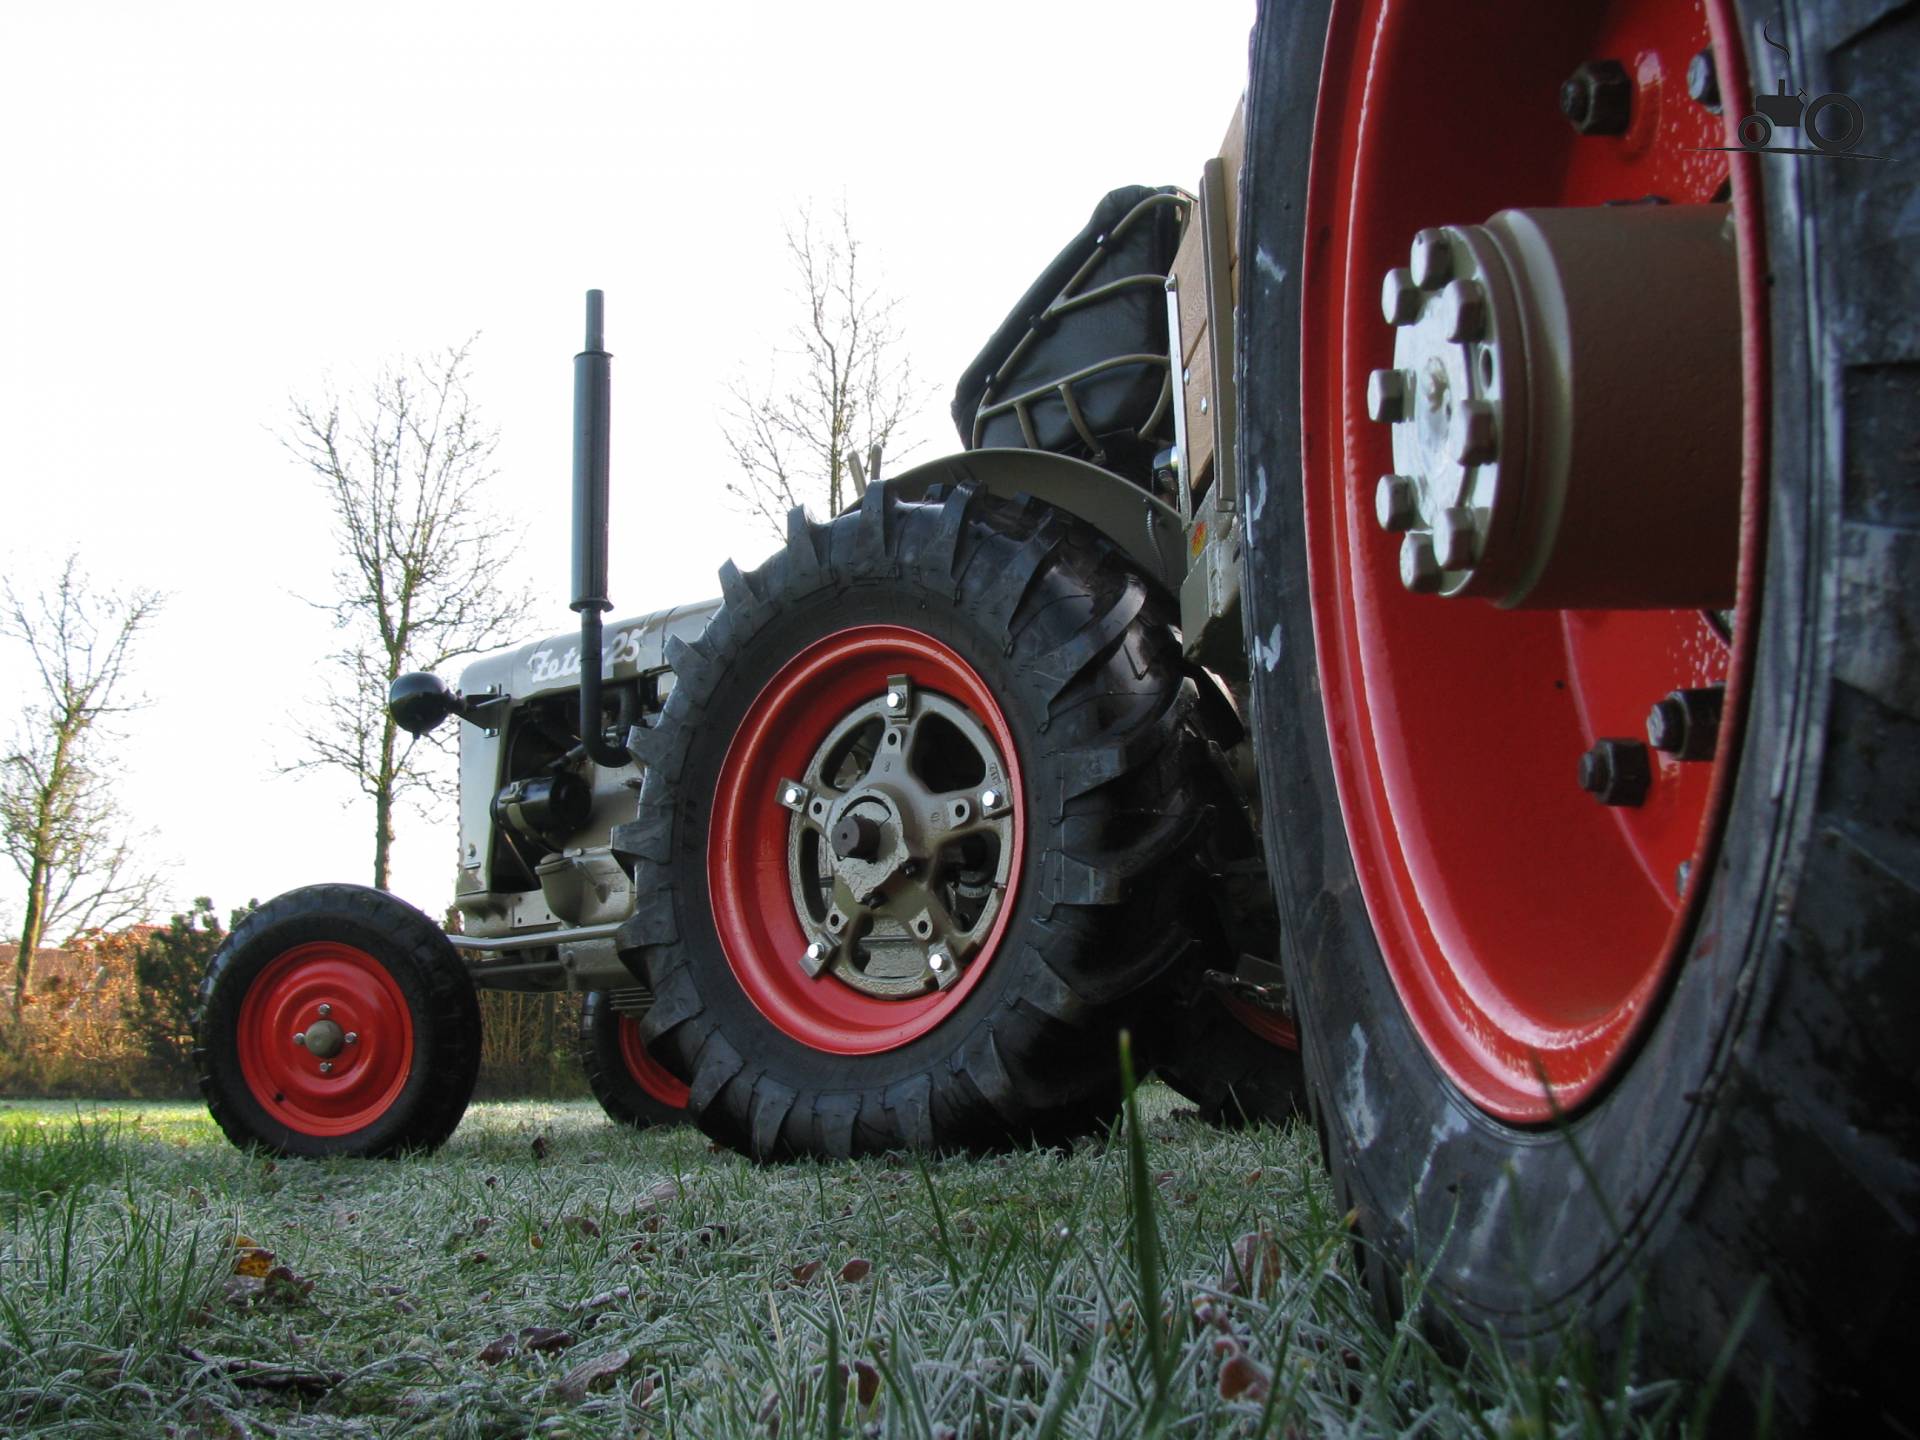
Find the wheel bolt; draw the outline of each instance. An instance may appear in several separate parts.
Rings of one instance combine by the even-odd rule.
[[[1457,279],[1448,282],[1437,297],[1445,338],[1456,343],[1466,343],[1480,339],[1486,331],[1486,303],[1484,293],[1478,284],[1471,280]]]
[[[330,1016],[331,1012],[331,1005],[323,1003],[318,1006],[317,1012],[322,1018]]]
[[[1396,268],[1389,271],[1384,278],[1381,299],[1383,315],[1389,324],[1398,327],[1413,323],[1419,316],[1424,302],[1422,292],[1407,269]]]
[[[992,811],[1000,802],[1000,798],[996,790],[988,789],[982,791],[979,798],[980,806],[983,811]]]
[[[1657,749],[1682,761],[1711,760],[1715,752],[1724,702],[1724,687],[1716,687],[1675,690],[1654,705],[1648,715],[1646,725],[1649,742]]]
[[[294,1033],[292,1039],[294,1044],[304,1048],[307,1044],[307,1034],[303,1031]]]
[[[1396,423],[1407,418],[1408,378],[1404,372],[1393,368],[1374,369],[1369,378],[1367,396],[1367,407],[1370,418],[1377,422]]]
[[[348,1045],[356,1045],[359,1040],[358,1032],[347,1032],[344,1037],[344,1043]]]
[[[1400,576],[1404,587],[1411,592],[1419,594],[1438,593],[1442,583],[1442,573],[1430,536],[1419,531],[1404,536],[1399,559]]]
[[[321,1074],[330,1074],[334,1067],[332,1061],[321,1061],[318,1068]]]
[[[1451,239],[1443,230],[1430,228],[1419,231],[1412,241],[1410,273],[1415,284],[1426,290],[1437,289],[1452,277],[1454,270],[1454,253]]]
[[[1687,71],[1687,88],[1690,98],[1712,112],[1717,113],[1721,110],[1721,97],[1713,54],[1710,49],[1699,52],[1690,59]]]
[[[816,976],[824,966],[828,953],[825,946],[816,941],[809,944],[803,952],[800,964],[807,975]]]
[[[1479,539],[1474,510],[1468,506],[1456,506],[1444,511],[1434,529],[1434,546],[1437,562],[1443,570],[1456,571],[1470,567],[1477,558]]]
[[[802,794],[798,787],[788,786],[783,794],[783,803],[788,806],[796,806],[801,802]]]
[[[1497,428],[1493,407],[1485,401],[1470,400],[1461,403],[1455,409],[1449,429],[1449,445],[1454,459],[1465,467],[1493,462],[1497,453]]]
[[[1397,533],[1410,530],[1419,518],[1417,490],[1412,477],[1397,475],[1384,475],[1377,481],[1375,503],[1377,521],[1384,530]]]
[[[1603,59],[1582,64],[1561,87],[1559,97],[1561,112],[1578,132],[1584,135],[1617,135],[1626,133],[1631,116],[1633,85],[1624,67],[1617,60]]]
[[[1637,807],[1643,803],[1651,785],[1651,769],[1647,748],[1643,743],[1632,739],[1606,738],[1598,741],[1580,758],[1579,779],[1580,786],[1608,806]]]

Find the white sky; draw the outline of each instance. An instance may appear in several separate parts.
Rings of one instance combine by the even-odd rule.
[[[611,586],[617,615],[640,613],[714,594],[721,560],[756,561],[772,543],[720,503],[722,386],[740,368],[757,377],[794,317],[780,231],[799,203],[847,198],[859,233],[898,298],[908,356],[939,389],[916,429],[921,460],[957,447],[944,410],[958,375],[1028,283],[1112,186],[1196,182],[1243,86],[1252,0],[1165,3],[775,4],[76,4],[0,4],[0,563],[24,593],[74,548],[100,583],[163,588],[172,598],[137,654],[136,683],[152,700],[113,750],[125,806],[169,869],[171,903],[210,893],[220,908],[317,880],[369,878],[372,812],[345,778],[276,775],[336,637],[300,596],[325,597],[332,560],[321,496],[277,446],[289,395],[352,387],[387,358],[436,350],[477,331],[473,392],[500,432],[501,502],[527,530],[517,565],[545,602],[539,633],[567,630],[571,373],[587,287],[605,288],[614,377]],[[437,823],[402,816],[394,888],[436,917],[450,900],[455,838],[450,814]],[[24,696],[21,657],[0,648],[0,695]],[[17,921],[19,889],[0,875],[0,922]]]

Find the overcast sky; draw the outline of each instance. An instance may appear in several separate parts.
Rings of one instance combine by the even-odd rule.
[[[371,812],[345,779],[280,776],[336,638],[304,597],[324,598],[333,561],[321,496],[278,446],[290,396],[359,386],[388,358],[437,350],[477,332],[472,390],[501,435],[499,502],[526,533],[516,566],[544,601],[539,632],[567,630],[571,357],[580,346],[583,291],[604,288],[614,372],[611,587],[617,614],[636,614],[711,595],[722,559],[758,560],[772,542],[723,505],[718,414],[729,377],[762,375],[794,315],[780,232],[799,204],[845,201],[899,308],[908,355],[939,392],[915,428],[918,460],[956,448],[944,409],[958,375],[1040,268],[1115,185],[1196,183],[1244,85],[1251,0],[1120,3],[823,4],[101,4],[0,6],[0,564],[18,589],[34,589],[74,550],[97,584],[161,588],[171,598],[137,654],[136,685],[151,700],[105,757],[178,905],[207,893],[223,908],[313,881],[370,878]],[[453,822],[402,816],[394,888],[437,917],[451,898]],[[0,694],[25,698],[22,657],[0,648]],[[0,922],[18,922],[20,886],[0,875]]]

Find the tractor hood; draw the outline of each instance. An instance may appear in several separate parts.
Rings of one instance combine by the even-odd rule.
[[[547,694],[577,690],[580,672],[580,636],[576,629],[477,659],[462,671],[459,689],[469,697],[490,692],[511,695],[516,702]],[[665,668],[664,648],[671,637],[689,642],[700,634],[722,603],[714,599],[606,624],[602,658],[603,674],[609,684]]]

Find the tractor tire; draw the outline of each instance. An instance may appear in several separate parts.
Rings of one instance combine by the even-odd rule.
[[[634,869],[638,910],[621,934],[622,951],[655,995],[642,1027],[652,1052],[689,1081],[688,1113],[708,1135],[758,1159],[977,1148],[1070,1138],[1108,1121],[1119,1104],[1116,1032],[1135,1021],[1142,990],[1193,946],[1179,911],[1197,873],[1186,861],[1207,814],[1194,789],[1204,750],[1188,722],[1195,692],[1182,673],[1170,602],[1092,529],[1039,502],[992,499],[968,484],[908,503],[875,486],[857,509],[821,526],[793,511],[786,546],[752,574],[722,568],[723,606],[697,641],[668,648],[676,683],[657,728],[633,736],[646,776],[635,821],[616,830],[614,846]]]
[[[1920,150],[1920,107],[1912,93],[1920,9],[1814,0],[1694,7],[1601,5],[1580,16],[1519,2],[1473,10],[1316,0],[1263,6],[1254,38],[1243,188],[1239,380],[1250,536],[1246,597],[1269,860],[1321,1136],[1342,1202],[1356,1213],[1362,1270],[1383,1312],[1400,1311],[1418,1274],[1422,1317],[1463,1341],[1490,1334],[1507,1355],[1593,1339],[1643,1376],[1720,1374],[1718,1419],[1819,1434],[1920,1431],[1910,1360],[1919,1288],[1920,1118],[1910,1050],[1920,1011],[1920,481],[1920,273],[1905,242],[1915,190],[1889,163],[1729,155],[1741,277],[1748,493],[1739,603],[1727,641],[1752,667],[1725,683],[1745,722],[1722,729],[1701,845],[1690,864],[1590,885],[1605,856],[1553,841],[1578,820],[1573,763],[1595,730],[1535,773],[1528,707],[1562,706],[1567,670],[1535,671],[1517,640],[1532,615],[1462,598],[1405,594],[1371,509],[1380,443],[1357,397],[1391,348],[1377,285],[1417,226],[1478,222],[1505,205],[1598,204],[1580,185],[1626,150],[1621,139],[1574,135],[1555,111],[1556,86],[1581,61],[1644,46],[1673,77],[1711,36],[1725,114],[1706,121],[1669,82],[1660,126],[1707,125],[1705,145],[1739,147],[1730,127],[1774,69],[1762,26],[1786,37],[1799,87],[1856,93],[1874,116],[1867,151],[1897,157]],[[1625,1040],[1561,1092],[1525,1091],[1526,1068],[1558,1085],[1544,1040],[1515,1060],[1513,1091],[1492,1096],[1475,1035],[1426,1002],[1488,981],[1521,1008],[1606,1002],[1607,966],[1649,982]],[[1658,881],[1676,917],[1668,951],[1594,945]],[[1529,971],[1509,967],[1499,921],[1470,913],[1480,882],[1514,915],[1535,919]],[[1409,912],[1475,943],[1444,950],[1454,973],[1408,939]],[[1353,708],[1388,671],[1407,685],[1381,727]],[[1446,766],[1461,781],[1453,804],[1396,809]],[[1447,667],[1443,704],[1410,704],[1419,658]],[[1425,627],[1404,660],[1388,633],[1402,614]],[[1489,627],[1473,653],[1453,647],[1448,626]],[[1648,812],[1599,812],[1623,836]],[[1441,878],[1431,889],[1399,881],[1416,866]],[[1568,613],[1564,635],[1599,620]]]
[[[1150,1034],[1153,1038],[1154,1074],[1194,1105],[1202,1120],[1229,1129],[1260,1123],[1283,1124],[1308,1114],[1306,1075],[1292,1021],[1203,989],[1189,995],[1171,998]]]
[[[687,1086],[647,1053],[636,1014],[616,1009],[608,991],[589,991],[583,999],[578,1036],[580,1059],[591,1090],[610,1120],[637,1129],[685,1122]]]
[[[193,1062],[211,1114],[234,1145],[285,1157],[374,1157],[435,1149],[455,1130],[473,1094],[480,1057],[481,1017],[469,973],[438,926],[391,894],[355,885],[326,884],[289,891],[249,914],[218,950],[201,985]]]

